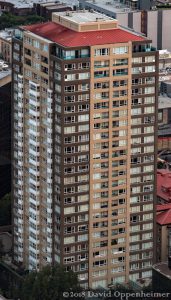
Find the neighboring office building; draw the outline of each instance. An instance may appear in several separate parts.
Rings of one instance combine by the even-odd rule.
[[[170,52],[167,50],[160,50],[159,53],[159,91],[161,94],[161,84],[168,81],[171,81],[171,52]]]
[[[159,89],[158,108],[158,123],[159,125],[163,125],[170,124],[171,122],[171,54],[169,51],[165,50],[161,50],[160,52],[159,50]]]
[[[161,136],[162,130],[162,126],[160,125],[167,125],[164,127],[170,127],[171,125],[171,98],[162,96],[159,96],[158,103],[158,122],[160,134]],[[170,133],[171,135],[171,130]]]
[[[157,226],[156,230],[157,246],[156,248],[157,252],[157,262],[166,261],[167,261],[168,256],[171,256],[171,203],[168,204],[158,205],[157,206],[157,214],[156,218]],[[171,176],[171,171],[170,174]]]
[[[0,31],[0,54],[2,58],[4,61],[9,63],[10,64],[11,64],[12,56],[11,50],[12,46],[12,38],[14,30],[15,29],[7,29]]]
[[[171,172],[167,169],[158,169],[157,172],[157,204],[166,204],[171,203]],[[163,158],[164,160],[164,157]]]
[[[34,9],[36,10],[36,14],[40,16],[46,18],[44,19],[51,20],[52,18],[52,14],[53,12],[70,11],[72,10],[72,5],[70,6],[65,5],[60,3],[56,3],[59,1],[56,1],[52,2],[38,3],[34,4]]]
[[[148,38],[152,39],[152,45],[158,49],[167,49],[171,51],[171,35],[167,35],[171,30],[171,24],[170,20],[171,16],[171,9],[159,9],[155,8],[154,1],[144,1],[146,0],[139,1],[138,10],[135,10],[133,6],[125,4],[126,1],[118,2],[120,1],[114,1],[98,0],[88,1],[80,0],[80,8],[93,9],[101,13],[103,13],[118,20],[121,25],[131,28],[136,31],[144,33]],[[154,9],[150,9],[154,7]]]
[[[7,192],[8,194],[11,190],[11,71],[5,63],[4,65],[2,61],[0,63],[0,200]]]
[[[160,73],[162,70],[165,74],[165,71],[167,74],[167,69],[170,69],[171,67],[171,52],[170,52],[166,49],[162,50],[159,51],[159,73],[162,74]],[[165,75],[167,75],[166,73]]]
[[[141,281],[148,282],[151,277],[151,267],[153,263],[153,223],[155,191],[155,180],[156,156],[155,152],[157,139],[157,111],[158,79],[158,53],[151,50],[151,41],[141,36],[118,27],[117,21],[103,15],[86,11],[84,12],[74,12],[69,16],[65,13],[53,13],[53,22],[28,26],[16,30],[13,46],[13,97],[14,110],[13,155],[14,166],[13,170],[14,228],[14,261],[30,269],[41,269],[45,264],[59,262],[65,266],[66,270],[71,269],[77,273],[83,287],[106,287],[117,282]]]
[[[158,134],[158,151],[167,150],[167,149],[171,149],[171,124],[165,124],[167,125],[163,125],[159,127]]]
[[[158,108],[158,123],[159,127],[158,134],[158,149],[159,151],[167,149],[171,149],[171,88],[170,90],[171,84],[171,54],[169,51],[165,50],[161,50],[160,52],[159,50],[159,87]]]

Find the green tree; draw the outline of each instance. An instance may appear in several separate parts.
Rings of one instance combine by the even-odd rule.
[[[3,13],[0,17],[0,30],[4,29],[5,28],[13,27],[21,25],[25,25],[30,24],[43,22],[45,19],[42,17],[35,15],[22,16],[18,16],[5,12],[7,13]]]
[[[71,271],[65,272],[64,268],[58,265],[54,266],[56,267],[47,266],[43,268],[40,272],[32,272],[27,275],[26,276],[23,282],[21,290],[18,297],[23,300],[61,300],[65,299],[62,293],[68,293],[66,298],[70,299],[70,294],[72,299],[84,299],[83,294],[78,282],[77,275]]]
[[[0,226],[10,225],[11,223],[11,196],[10,194],[6,194],[2,199],[1,197],[0,204]]]

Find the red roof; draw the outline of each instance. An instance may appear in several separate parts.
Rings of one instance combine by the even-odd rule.
[[[59,44],[66,47],[89,46],[106,44],[121,43],[132,41],[143,41],[144,39],[143,37],[119,28],[115,29],[95,31],[80,32],[74,31],[59,24],[52,22],[48,22],[44,23],[25,26],[23,28],[39,36],[43,37]]]
[[[157,205],[157,209],[156,207],[157,212],[161,212],[166,210],[171,209],[171,203],[169,204],[167,204]]]
[[[161,198],[165,201],[169,203],[171,203],[171,173],[170,171],[165,169],[162,169],[157,171],[157,196]]]
[[[160,213],[156,216],[156,220],[158,224],[163,225],[168,225],[170,224],[171,226],[171,209],[169,209],[165,211]]]

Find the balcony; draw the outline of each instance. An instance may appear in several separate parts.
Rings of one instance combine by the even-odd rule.
[[[123,71],[119,72],[113,72],[113,76],[121,76],[128,75],[128,71]]]
[[[156,51],[156,48],[150,45],[142,45],[138,46],[134,46],[133,51],[133,53],[146,52]]]
[[[97,72],[94,72],[94,78],[98,78],[109,77],[109,71],[101,71]]]

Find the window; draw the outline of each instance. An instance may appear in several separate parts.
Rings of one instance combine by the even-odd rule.
[[[65,86],[65,92],[74,92],[75,90],[75,86],[73,85],[69,86]]]
[[[150,279],[152,275],[152,271],[144,271],[146,272],[142,272],[142,278],[149,278],[150,276]]]
[[[75,132],[75,126],[70,126],[72,127],[64,127],[64,134],[73,133]]]
[[[89,104],[83,104],[78,106],[78,110],[79,112],[84,111],[90,110],[89,109]]]
[[[75,50],[69,50],[71,51],[67,50],[69,51],[64,51],[64,58],[69,59],[75,58]]]
[[[144,123],[154,123],[155,119],[155,117],[153,116],[150,117],[150,116],[144,118]]]
[[[133,135],[137,135],[141,134],[141,128],[136,127],[136,128],[131,129],[131,134]]]
[[[75,102],[75,96],[73,95],[71,96],[65,96],[65,102],[70,103],[71,102]]]
[[[132,74],[138,74],[142,73],[142,67],[136,67],[132,68]]]
[[[141,137],[137,137],[139,138],[132,138],[131,141],[132,146],[133,145],[137,144],[141,144]]]
[[[89,49],[81,49],[81,57],[88,57],[89,55]]]
[[[64,244],[68,244],[76,242],[75,241],[75,236],[70,236],[72,237],[68,237],[64,238]]]
[[[145,62],[155,62],[155,56],[146,56],[145,58]]]
[[[109,55],[109,48],[103,48],[99,49],[95,49],[95,56],[100,56]]]
[[[89,90],[89,84],[88,83],[84,83],[80,85],[78,85],[78,90],[81,91],[85,91]]]
[[[148,166],[144,166],[143,170],[144,168],[144,172],[152,172],[154,170],[154,166],[152,165]]]
[[[153,185],[148,185],[143,187],[143,192],[148,192],[153,191]]]
[[[142,234],[142,240],[145,240],[152,239],[153,235],[151,231],[150,233],[146,233]]]
[[[79,115],[78,118],[78,122],[84,122],[89,121],[89,115],[87,114],[83,115]]]
[[[65,113],[71,113],[75,111],[75,106],[65,106],[64,109]]]
[[[148,224],[143,224],[143,230],[148,230],[153,229],[153,223],[146,223]]]
[[[153,247],[153,243],[151,242],[147,242],[149,243],[142,243],[142,249],[149,249]]]
[[[90,97],[89,94],[81,94],[83,95],[78,95],[78,101],[85,101],[89,100]]]
[[[84,202],[89,200],[89,195],[79,195],[77,200],[79,201],[77,202]],[[87,176],[87,175],[86,174],[86,176]],[[80,177],[81,177],[81,176],[80,175]]]
[[[154,126],[147,126],[149,127],[144,127],[144,133],[153,133],[154,131]]]
[[[155,87],[145,87],[145,94],[150,94],[155,93]]]
[[[76,74],[68,74],[64,76],[64,80],[67,81],[75,80],[76,78]],[[59,80],[60,80],[60,79],[59,78]]]
[[[82,63],[78,63],[78,69],[86,69],[90,68],[90,63],[88,62],[84,62]]]
[[[75,207],[73,206],[74,207],[70,207],[64,208],[64,214],[70,214],[75,212]]]
[[[130,268],[131,270],[135,270],[139,269],[139,263],[132,263],[134,264],[130,264]]]
[[[147,194],[149,195],[145,195],[144,194],[143,199],[144,202],[153,201],[153,195],[151,194]]]
[[[130,242],[135,242],[140,240],[140,235],[134,235],[130,236]]]
[[[142,57],[133,57],[132,59],[132,63],[136,64],[141,63],[142,63]]]
[[[140,231],[140,225],[134,225],[136,226],[132,226],[131,225],[130,230],[132,233],[135,232]]]
[[[87,125],[79,125],[78,130],[80,131],[78,132],[89,131],[89,124],[85,124]]]
[[[86,145],[82,145],[78,146],[78,152],[82,152],[89,151],[89,145],[88,144]]]
[[[33,47],[38,48],[40,48],[40,42],[37,40],[33,40]]]
[[[79,73],[78,79],[88,79],[90,77],[90,73],[88,72],[86,73]]]
[[[154,141],[154,136],[145,136],[144,139],[144,143],[153,143]]]
[[[145,72],[155,72],[155,66],[146,66],[145,68]]]
[[[135,223],[141,221],[139,220],[140,216],[134,215],[132,217],[131,215],[130,221],[131,223]]]
[[[140,186],[135,186],[137,187],[132,187],[131,190],[132,195],[133,194],[140,193]]]
[[[144,113],[148,113],[146,114],[150,113],[154,113],[155,109],[154,106],[150,106],[152,107],[145,107],[144,109]]]
[[[67,187],[65,188],[64,189],[64,194],[70,194],[75,192],[75,188],[73,187]]]
[[[71,70],[76,69],[76,65],[74,64],[65,64],[65,65],[64,69],[67,70]]]
[[[132,118],[131,121],[131,125],[134,125],[141,124],[141,118]]]
[[[119,69],[113,70],[113,76],[126,75],[128,75],[128,69],[126,68],[124,69]]]
[[[128,46],[124,46],[122,47],[117,47],[113,48],[113,54],[123,54],[128,53]]]
[[[141,108],[134,108],[132,109],[131,110],[131,115],[134,115],[132,116],[137,115],[142,113]]]
[[[130,251],[138,251],[140,247],[140,245],[138,244],[134,244],[136,245],[130,245]]]

